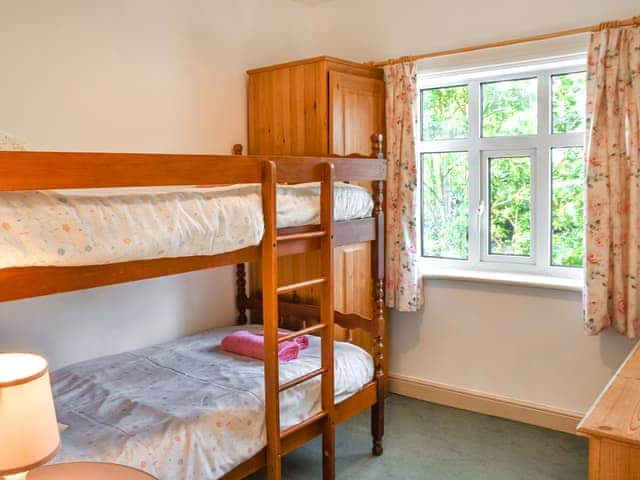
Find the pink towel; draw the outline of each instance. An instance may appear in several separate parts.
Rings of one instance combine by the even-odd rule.
[[[264,336],[260,335],[244,330],[238,330],[223,338],[221,345],[224,350],[233,353],[254,358],[259,359],[264,361]],[[296,359],[299,353],[300,347],[296,342],[290,341],[285,341],[278,344],[278,358],[282,361],[288,361]]]
[[[307,335],[302,335],[300,336],[295,338],[291,340],[298,344],[301,350],[306,349],[309,345],[309,339]],[[278,334],[279,337],[285,336],[289,334],[289,332],[283,331],[279,331]],[[264,332],[265,331],[261,330],[256,332],[257,335],[264,335]]]

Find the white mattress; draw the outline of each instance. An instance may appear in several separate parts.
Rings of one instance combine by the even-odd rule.
[[[69,426],[62,434],[62,449],[55,462],[86,460],[114,462],[140,468],[163,480],[217,478],[252,456],[266,445],[263,365],[260,361],[223,352],[219,344],[225,335],[243,326],[219,329],[149,348],[84,362],[53,372],[52,381],[59,422]],[[367,352],[351,343],[335,342],[335,392],[336,402],[346,399],[371,380],[373,375],[372,359]],[[282,429],[298,423],[320,410],[320,378],[316,377],[280,394]],[[280,383],[291,380],[320,366],[320,343],[318,337],[310,337],[310,347],[302,351],[297,360],[280,364]]]
[[[145,259],[219,254],[259,244],[264,232],[260,184],[210,188],[194,187],[178,187],[11,192],[0,193],[0,268],[31,266],[68,266],[95,265]],[[278,186],[277,205],[277,223],[280,228],[319,223],[319,183]],[[373,205],[371,195],[363,187],[342,183],[335,183],[334,219],[338,221],[371,216]]]

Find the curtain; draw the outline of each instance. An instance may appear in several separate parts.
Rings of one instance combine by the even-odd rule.
[[[418,202],[416,153],[414,136],[417,129],[416,104],[417,100],[415,62],[385,66],[386,102],[385,109],[387,141],[387,154],[388,166],[386,208],[386,305],[401,311],[415,311],[423,306],[422,281],[419,275],[417,258],[417,208]]]
[[[640,241],[640,59],[640,26],[602,30],[593,34],[589,50],[587,92],[587,147],[586,152],[587,172],[586,217],[585,320],[587,331],[593,335],[610,326],[631,338],[639,335]]]

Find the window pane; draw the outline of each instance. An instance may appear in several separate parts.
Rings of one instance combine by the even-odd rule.
[[[422,90],[422,139],[426,141],[464,138],[468,137],[469,128],[468,119],[468,108],[469,94],[467,85]]]
[[[552,76],[552,133],[564,133],[581,132],[585,130],[586,90],[586,72],[579,72]]]
[[[482,136],[487,137],[498,136],[531,135],[537,134],[537,78],[529,79],[495,82],[482,84]]]
[[[468,259],[468,223],[469,219],[468,194],[468,152],[449,152],[445,153],[422,153],[422,248],[423,256]]]
[[[552,204],[551,261],[552,265],[563,266],[575,266],[579,267],[583,265],[584,213],[584,165],[583,156],[584,152],[582,147],[574,147],[570,148],[552,148]]]
[[[530,256],[531,240],[531,196],[532,192],[531,181],[531,157],[496,157],[489,159],[489,220],[489,250],[490,254],[525,256]]]

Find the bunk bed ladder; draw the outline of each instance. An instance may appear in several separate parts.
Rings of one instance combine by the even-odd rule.
[[[263,207],[265,222],[265,232],[262,244],[263,316],[265,335],[265,389],[267,440],[267,479],[278,480],[282,478],[281,463],[283,444],[287,438],[317,422],[322,423],[323,480],[332,480],[335,476],[335,425],[333,353],[334,341],[333,231],[334,169],[332,162],[321,163],[320,228],[303,236],[320,238],[321,277],[278,287],[278,244],[299,239],[301,234],[277,236],[276,219],[276,183],[277,175],[275,163],[265,161],[265,172],[263,186]],[[321,286],[320,309],[320,323],[278,338],[278,295],[317,285]],[[279,383],[278,343],[311,333],[319,333],[321,340],[321,364],[319,368],[283,384]],[[317,376],[321,376],[321,411],[310,418],[283,431],[280,430],[279,393]]]

